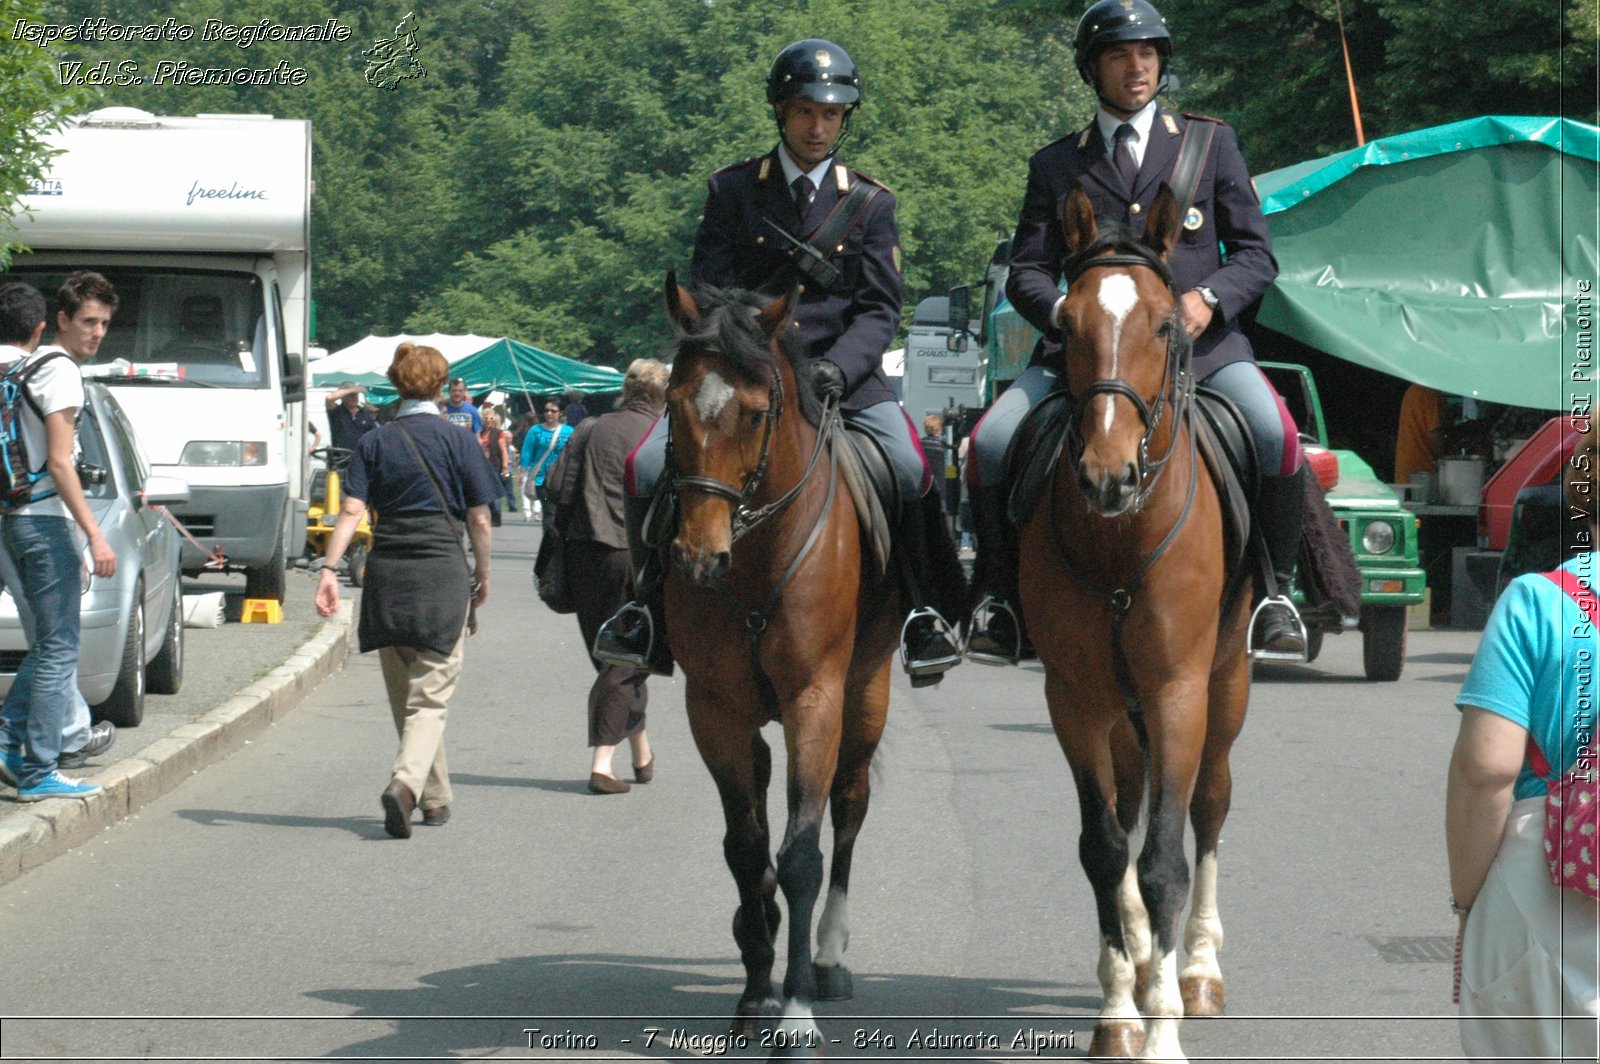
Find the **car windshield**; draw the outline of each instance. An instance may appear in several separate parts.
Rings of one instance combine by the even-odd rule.
[[[153,385],[174,384],[229,388],[263,388],[269,386],[266,306],[260,279],[249,273],[108,266],[99,268],[116,290],[118,303],[110,328],[95,357],[86,366],[87,375],[108,379],[122,374],[95,373],[94,367],[107,367],[121,359],[128,365],[127,374]],[[69,272],[54,267],[17,266],[4,279],[26,281],[51,297]]]

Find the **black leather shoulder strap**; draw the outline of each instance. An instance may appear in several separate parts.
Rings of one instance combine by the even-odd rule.
[[[1209,153],[1217,123],[1204,119],[1188,118],[1172,174],[1170,185],[1178,202],[1180,217],[1186,214],[1193,203],[1203,165]]]

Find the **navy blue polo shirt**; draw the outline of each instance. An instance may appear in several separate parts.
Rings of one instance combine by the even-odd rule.
[[[486,460],[475,434],[431,412],[410,413],[360,438],[342,484],[346,495],[361,500],[380,514],[440,513],[437,495],[425,471],[420,468],[397,423],[402,421],[414,440],[418,452],[428,464],[453,514],[463,521],[470,506],[491,504],[503,495],[501,484]]]

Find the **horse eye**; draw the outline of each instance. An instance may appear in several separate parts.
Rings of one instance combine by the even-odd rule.
[[[1162,322],[1157,331],[1158,338],[1166,338],[1171,335],[1173,328],[1173,324],[1170,319]]]
[[[751,415],[751,423],[752,427],[760,427],[762,421],[766,415],[766,411],[757,411]]]

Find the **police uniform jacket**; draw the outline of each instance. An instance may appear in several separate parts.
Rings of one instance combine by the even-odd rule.
[[[725,288],[761,289],[779,293],[798,283],[802,288],[792,327],[797,329],[811,358],[831,361],[842,370],[847,384],[842,408],[857,411],[895,397],[882,368],[882,357],[900,323],[903,294],[893,194],[883,187],[828,261],[840,271],[839,282],[829,291],[795,273],[785,248],[790,246],[767,219],[802,239],[817,231],[857,181],[877,182],[845,167],[836,156],[809,209],[807,232],[802,233],[800,215],[775,150],[718,171],[711,176],[703,216],[695,241],[690,275],[697,281]]]
[[[1033,354],[1033,364],[1060,365],[1060,333],[1050,322],[1067,256],[1060,222],[1063,201],[1074,185],[1080,185],[1091,200],[1097,219],[1122,222],[1139,235],[1162,182],[1171,180],[1184,129],[1193,122],[1212,120],[1174,114],[1158,107],[1135,184],[1130,193],[1109,157],[1098,123],[1044,147],[1031,158],[1028,185],[1013,244],[1011,270],[1005,292],[1018,311],[1043,334]],[[1205,285],[1220,299],[1211,323],[1194,344],[1193,366],[1196,379],[1203,379],[1230,362],[1254,359],[1250,344],[1238,326],[1238,316],[1264,293],[1278,273],[1267,225],[1232,128],[1215,121],[1216,128],[1179,241],[1168,262],[1179,293]]]

